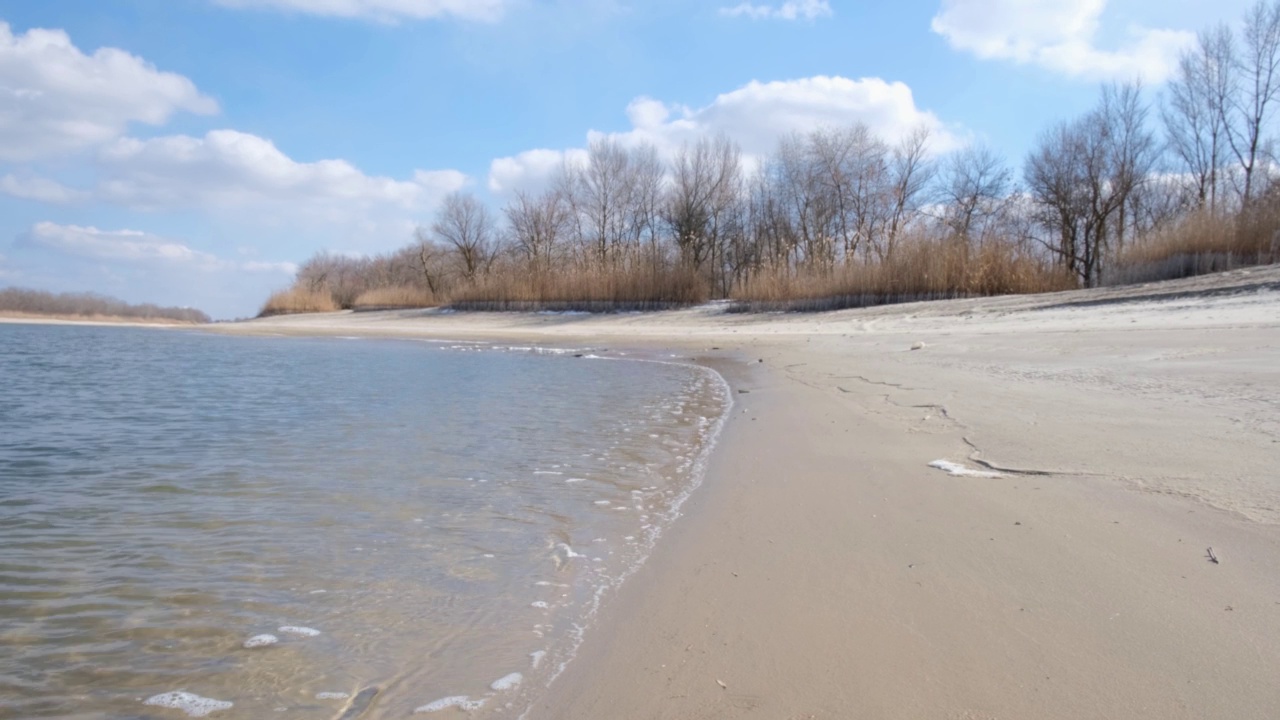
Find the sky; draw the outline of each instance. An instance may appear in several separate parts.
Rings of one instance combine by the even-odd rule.
[[[451,191],[470,191],[497,209],[518,190],[540,188],[555,169],[598,137],[655,145],[666,157],[702,135],[727,134],[751,157],[764,157],[784,134],[863,122],[889,141],[921,125],[929,127],[936,154],[982,142],[1005,155],[1015,170],[1045,127],[1088,110],[1104,82],[1142,80],[1153,103],[1195,33],[1221,22],[1237,23],[1250,0],[418,0],[0,0],[0,286],[108,294],[129,301],[199,308],[219,319],[253,316],[271,291],[288,286],[297,265],[316,253],[373,254],[403,247]]]

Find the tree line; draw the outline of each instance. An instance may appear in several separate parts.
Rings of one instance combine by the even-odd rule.
[[[185,323],[201,324],[210,322],[210,318],[203,312],[190,308],[163,307],[152,304],[132,304],[107,296],[89,293],[69,293],[57,294],[36,290],[11,287],[0,289],[0,313],[12,313],[24,315],[88,318],[121,318],[135,320],[164,320]]]
[[[1203,32],[1179,60],[1176,76],[1153,102],[1138,82],[1105,85],[1091,110],[1044,130],[1019,168],[982,143],[939,156],[925,127],[888,142],[861,123],[786,135],[765,159],[750,158],[724,135],[690,142],[665,160],[654,146],[601,139],[591,144],[583,162],[565,162],[545,190],[518,193],[496,213],[470,192],[453,193],[407,248],[377,257],[355,258],[321,253],[301,265],[293,288],[272,298],[264,311],[451,304],[461,307],[656,307],[722,298],[785,303],[819,296],[844,297],[852,304],[902,299],[1048,290],[1152,279],[1277,260],[1278,198],[1272,119],[1280,86],[1280,0],[1249,8],[1237,30],[1225,24]]]

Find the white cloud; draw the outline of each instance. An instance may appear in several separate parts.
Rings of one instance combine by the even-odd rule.
[[[15,36],[9,25],[0,21],[0,161],[24,161],[71,152],[117,138],[132,121],[160,126],[179,110],[207,115],[218,111],[217,103],[199,92],[193,82],[180,75],[160,71],[142,59],[116,48],[101,48],[89,56],[78,50],[62,30],[33,29]]]
[[[1032,64],[1073,77],[1092,79],[1142,79],[1148,82],[1163,83],[1175,68],[1179,53],[1196,40],[1194,33],[1176,30],[1129,27],[1126,42],[1117,49],[1108,50],[1097,47],[1096,42],[1107,0],[943,0],[941,8],[932,21],[932,31],[946,38],[953,48],[971,52],[980,58],[1009,60],[1022,64]]]
[[[740,144],[749,159],[763,157],[775,149],[780,138],[789,133],[863,123],[881,137],[892,142],[921,125],[933,131],[933,149],[942,152],[963,145],[963,140],[930,112],[917,108],[911,88],[901,82],[888,82],[878,78],[853,79],[819,76],[803,79],[763,83],[754,81],[743,87],[717,97],[710,105],[695,109],[642,97],[631,102],[626,111],[632,129],[618,133],[589,132],[588,141],[609,137],[630,146],[645,143],[653,144],[663,156],[670,157],[685,143],[721,133]],[[488,185],[494,193],[507,193],[517,189],[540,187],[565,159],[584,152],[580,149],[561,151],[533,150],[492,161]]]
[[[834,14],[827,0],[787,0],[787,2],[776,6],[751,3],[744,3],[727,8],[721,8],[721,14],[733,18],[740,18],[786,20],[810,20],[829,17]]]
[[[200,138],[179,135],[144,140],[123,138],[105,147],[98,157],[103,179],[95,193],[101,199],[138,209],[217,209],[255,207],[272,208],[290,214],[320,212],[326,216],[351,217],[378,209],[413,212],[432,207],[438,200],[468,183],[465,175],[457,171],[416,172],[411,180],[366,175],[345,160],[297,162],[264,138],[231,130],[216,130]]]
[[[820,17],[828,17],[834,14],[828,0],[789,0],[779,6],[743,2],[736,6],[720,8],[720,15],[732,17],[747,17],[753,19],[775,19],[792,21],[800,19],[809,20],[814,20]]]
[[[68,187],[53,180],[36,177],[19,177],[12,174],[8,174],[0,178],[0,192],[17,198],[55,204],[65,204],[84,199],[88,194]]]
[[[182,241],[135,230],[105,230],[94,227],[41,222],[19,237],[14,250],[23,253],[53,253],[56,257],[57,273],[38,271],[12,274],[29,286],[58,291],[72,290],[100,292],[134,302],[155,302],[159,304],[199,308],[216,317],[226,318],[251,315],[256,312],[258,303],[271,291],[287,284],[298,269],[294,263],[236,260],[224,259],[212,253],[196,249]],[[36,258],[28,257],[28,268],[48,267],[49,263],[29,262]]]
[[[501,19],[509,0],[214,0],[217,4],[235,8],[270,8],[316,15],[353,18],[365,18],[386,22],[393,22],[400,19],[416,20],[441,18],[450,16],[465,20],[491,22]]]
[[[28,239],[32,244],[66,254],[90,259],[135,262],[157,261],[207,269],[218,269],[226,265],[215,256],[193,249],[182,243],[134,230],[104,231],[97,228],[42,222],[35,225],[28,234]]]

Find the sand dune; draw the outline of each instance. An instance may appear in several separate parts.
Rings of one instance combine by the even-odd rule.
[[[907,305],[811,315],[728,315],[723,305],[648,315],[488,315],[416,311],[288,317],[217,327],[220,332],[448,338],[594,347],[599,352],[675,353],[718,368],[741,394],[704,485],[644,568],[613,598],[575,661],[529,715],[535,718],[933,718],[952,720],[1048,718],[1280,718],[1280,277],[1278,267],[1131,288]]]

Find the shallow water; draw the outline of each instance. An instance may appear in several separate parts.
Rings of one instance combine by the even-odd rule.
[[[86,718],[209,716],[219,718],[333,718],[364,688],[378,688],[362,717],[404,717],[421,708],[476,705],[515,716],[568,661],[602,598],[640,563],[698,479],[699,465],[729,401],[722,380],[696,367],[421,342],[239,338],[140,329],[0,326],[0,716]]]

